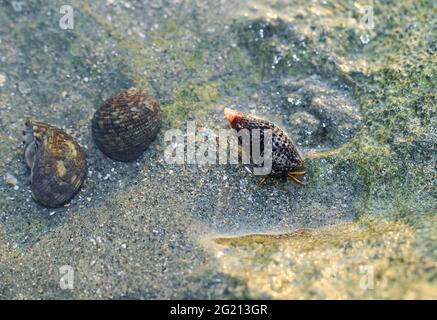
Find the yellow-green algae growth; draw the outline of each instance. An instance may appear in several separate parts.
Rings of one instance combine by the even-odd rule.
[[[120,4],[115,11],[103,2],[74,1],[77,17],[75,30],[70,32],[52,30],[58,23],[54,4],[43,6],[37,1],[29,1],[30,7],[23,13],[0,11],[0,17],[15,27],[8,30],[0,27],[7,51],[6,63],[0,65],[9,82],[0,92],[2,120],[0,154],[6,158],[0,166],[2,173],[12,171],[22,182],[19,193],[3,185],[0,237],[0,298],[107,298],[230,297],[214,291],[212,283],[223,282],[232,298],[436,298],[437,242],[435,194],[435,107],[436,57],[434,5],[432,1],[373,2],[375,29],[369,30],[360,25],[357,12],[366,3],[289,1],[257,1],[226,6],[231,16],[222,17],[212,5],[206,9],[195,1],[190,1],[168,19],[163,19],[159,7],[154,18]],[[244,96],[251,87],[282,73],[293,76],[315,72],[337,76],[353,87],[364,118],[363,126],[350,141],[337,149],[307,153],[308,179],[304,194],[317,198],[323,186],[330,192],[342,187],[339,181],[320,178],[333,169],[347,167],[345,177],[364,182],[347,204],[356,207],[356,216],[351,222],[279,235],[270,234],[227,237],[213,228],[220,224],[222,216],[214,216],[216,203],[203,200],[210,192],[222,195],[221,202],[231,196],[223,176],[234,185],[248,180],[236,171],[187,171],[166,167],[159,162],[161,154],[152,147],[138,168],[118,166],[99,157],[88,140],[83,140],[93,161],[94,174],[69,211],[52,213],[29,202],[22,171],[19,122],[23,114],[34,114],[54,123],[74,128],[77,137],[86,137],[89,117],[105,95],[129,85],[147,88],[161,95],[165,128],[180,127],[188,118],[206,118],[214,111],[221,114],[222,98]],[[254,48],[240,44],[252,41],[254,34],[240,31],[258,20],[276,32],[276,22],[296,30],[296,37],[255,42]],[[246,188],[229,208],[247,205],[246,194],[252,192],[256,201],[272,200],[266,194],[289,188],[288,198],[303,197],[299,190],[279,185],[258,190]],[[76,291],[62,291],[59,287],[59,267],[64,264],[74,265],[78,276]],[[144,39],[128,31],[151,19],[159,28],[148,27]],[[363,268],[373,268],[373,289],[362,290]],[[212,52],[227,52],[224,70],[213,68]],[[42,94],[23,95],[15,89],[15,83],[30,81],[27,85]],[[310,218],[325,226],[329,217],[318,213],[326,208],[313,204],[316,214]],[[187,279],[192,273],[205,280],[191,297],[187,292],[197,285]],[[284,213],[277,207],[267,208],[265,215],[274,221]],[[272,56],[278,53],[286,53],[280,65],[272,73]],[[223,216],[228,221],[239,221],[254,210],[254,206],[241,217]],[[75,76],[92,74],[92,82],[76,81]],[[114,175],[108,181],[97,180],[97,173]],[[59,99],[65,89],[72,98]],[[307,47],[299,47],[301,35]],[[92,63],[100,63],[98,75]],[[193,23],[191,9],[198,13]],[[50,10],[56,22],[47,19]],[[288,216],[300,216],[298,210]]]
[[[247,284],[248,296],[254,298],[299,299],[434,299],[437,293],[436,279],[430,279],[424,276],[431,269],[437,269],[437,261],[430,257],[423,257],[417,246],[418,236],[415,229],[401,222],[382,220],[367,216],[362,218],[357,222],[311,230],[301,230],[291,234],[271,235],[250,235],[238,237],[223,237],[207,239],[203,243],[205,248],[213,253],[221,271],[242,280]],[[437,235],[437,217],[429,217],[430,230],[435,242]]]

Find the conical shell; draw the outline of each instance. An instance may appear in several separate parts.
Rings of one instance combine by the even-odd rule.
[[[103,103],[100,108],[96,111],[92,120],[92,132],[95,143],[103,153],[115,160],[124,161],[132,161],[138,158],[147,148],[155,138],[160,128],[160,105],[158,101],[141,90],[137,89],[128,89],[130,90],[120,92]]]
[[[80,188],[86,176],[86,163],[85,156],[81,148],[78,144],[72,137],[62,130],[41,122],[26,123],[25,138],[25,160],[31,170],[31,189],[33,198],[42,205],[49,207],[57,207],[61,206],[70,200]]]
[[[247,114],[227,108],[225,108],[224,111],[225,116],[233,129],[239,131],[243,129],[252,130],[257,129],[261,131],[261,148],[263,143],[262,139],[264,130],[269,130],[272,135],[272,166],[271,175],[281,176],[285,176],[288,172],[293,171],[298,167],[302,167],[304,165],[304,161],[294,143],[282,129],[276,125],[266,120],[253,115]]]

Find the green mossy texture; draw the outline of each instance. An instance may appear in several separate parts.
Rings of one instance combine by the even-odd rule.
[[[114,7],[93,1],[74,1],[76,28],[71,31],[58,31],[58,9],[64,2],[27,1],[23,12],[16,13],[8,2],[0,1],[0,31],[5,58],[17,57],[13,66],[0,62],[0,73],[6,73],[9,81],[0,90],[0,134],[1,176],[10,171],[20,178],[20,192],[15,192],[2,181],[0,240],[0,298],[17,298],[366,298],[436,298],[437,229],[435,188],[437,87],[436,28],[435,5],[433,1],[373,1],[374,29],[367,29],[359,24],[359,8],[352,0],[309,4],[303,1],[254,1],[251,6],[226,4],[228,15],[223,18],[219,4],[200,1],[188,1],[178,9],[152,5],[146,11],[139,0]],[[88,132],[89,119],[100,102],[116,91],[134,86],[147,88],[162,102],[163,130],[183,127],[187,119],[205,121],[222,112],[223,106],[253,94],[262,83],[293,77],[307,77],[314,74],[348,88],[359,106],[363,121],[357,133],[345,144],[335,149],[308,151],[306,162],[308,170],[305,194],[317,200],[322,189],[337,196],[339,181],[324,179],[328,171],[345,173],[340,176],[357,186],[348,204],[353,208],[353,219],[325,228],[330,224],[322,214],[320,227],[281,235],[267,234],[229,237],[213,231],[214,223],[204,226],[176,195],[167,193],[166,186],[205,185],[196,173],[181,173],[181,182],[160,161],[157,146],[141,165],[140,175],[130,167],[120,168],[95,154]],[[96,204],[53,216],[28,200],[19,143],[22,116],[42,119],[69,129],[87,148],[95,171],[125,170],[127,187],[112,182],[108,192],[94,195]],[[73,292],[58,290],[58,266],[72,263],[81,275],[77,290]],[[360,290],[360,266],[373,266],[375,275],[375,289]],[[90,178],[89,190],[98,183]],[[20,94],[20,84],[30,93]],[[123,240],[127,243],[127,250],[120,249]],[[163,198],[158,204],[146,200]],[[15,197],[22,207],[7,198]],[[215,172],[206,172],[213,180]]]

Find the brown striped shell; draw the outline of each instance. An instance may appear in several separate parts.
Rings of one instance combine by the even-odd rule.
[[[94,140],[96,144],[102,152],[112,159],[122,161],[132,161],[138,158],[147,148],[155,138],[160,128],[160,105],[158,101],[142,90],[133,88],[119,93],[105,101],[95,113],[92,122],[92,132]]]
[[[86,162],[84,154],[78,143],[74,141],[72,137],[62,130],[41,122],[27,122],[24,132],[24,156],[26,163],[31,170],[31,189],[33,198],[42,205],[49,207],[60,207],[71,199],[81,187],[86,175]]]
[[[226,117],[232,128],[238,131],[244,129],[246,129],[250,131],[255,129],[264,130],[271,130],[272,138],[272,166],[271,175],[276,176],[286,176],[296,171],[297,168],[303,168],[304,164],[304,161],[294,143],[282,129],[276,125],[262,118],[227,108],[224,111]]]

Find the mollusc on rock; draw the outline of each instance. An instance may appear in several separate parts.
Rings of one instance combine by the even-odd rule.
[[[19,182],[13,188],[6,178],[0,179],[0,298],[9,298],[331,298],[436,298],[436,202],[432,192],[435,178],[435,43],[430,2],[374,3],[374,29],[361,23],[359,6],[351,7],[349,1],[326,3],[299,1],[277,1],[273,7],[268,1],[197,1],[170,3],[153,2],[145,11],[143,1],[72,1],[75,17],[74,30],[59,29],[59,8],[65,3],[55,0],[48,4],[27,0],[19,10],[8,2],[0,4],[0,75],[4,75],[0,90],[0,177],[15,176]],[[250,112],[281,125],[304,153],[307,183],[305,187],[270,181],[260,188],[256,178],[246,173],[241,166],[225,165],[208,166],[167,164],[163,159],[165,131],[169,129],[183,129],[187,120],[195,120],[198,127],[214,130],[228,127],[222,113],[224,107]],[[87,164],[87,180],[67,206],[56,209],[42,208],[31,200],[21,143],[22,122],[27,116],[60,126],[83,147]],[[110,162],[93,144],[90,121],[97,107],[114,93],[131,87],[144,88],[161,103],[162,125],[156,139],[135,162]],[[74,290],[61,290],[59,268],[66,265],[75,269]],[[374,270],[373,290],[361,289],[361,280],[368,270]]]

